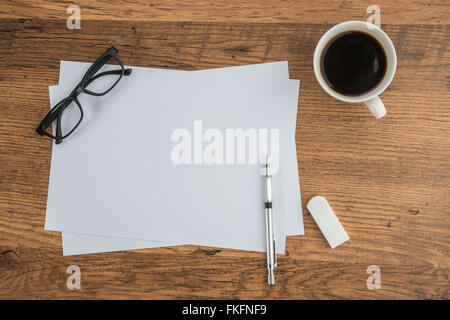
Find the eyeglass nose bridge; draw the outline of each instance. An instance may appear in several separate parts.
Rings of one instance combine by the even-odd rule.
[[[73,92],[74,96],[73,96],[74,98],[78,96],[79,94],[84,92],[84,90],[81,85],[80,83],[75,90]]]

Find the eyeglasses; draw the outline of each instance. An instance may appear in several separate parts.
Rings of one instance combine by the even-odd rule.
[[[71,134],[79,125],[83,117],[83,110],[78,98],[79,94],[83,93],[95,96],[103,96],[112,90],[122,78],[123,75],[127,76],[131,74],[132,69],[125,69],[121,61],[118,56],[118,50],[114,47],[109,47],[92,65],[85,74],[82,79],[71,93],[65,98],[56,104],[47,114],[35,131],[41,135],[45,135],[55,140],[56,144],[60,143]],[[110,60],[115,60],[121,68],[119,69],[100,72],[103,66]],[[54,134],[47,132],[48,128],[56,121],[56,129]],[[96,82],[100,78],[102,80]],[[87,89],[88,85],[91,88]]]

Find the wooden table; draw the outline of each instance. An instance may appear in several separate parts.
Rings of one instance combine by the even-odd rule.
[[[382,96],[389,113],[383,120],[376,120],[362,104],[349,105],[332,99],[319,86],[313,75],[312,58],[315,45],[323,33],[334,24],[347,20],[367,20],[367,1],[337,1],[249,0],[217,2],[198,0],[168,0],[161,4],[144,0],[109,2],[80,0],[75,2],[81,9],[81,29],[67,29],[66,24],[68,2],[0,0],[0,298],[64,299],[83,298],[129,298],[172,299],[176,298],[321,299],[449,299],[450,235],[450,54],[448,48],[450,33],[448,18],[450,3],[446,0],[395,1],[379,0],[382,27],[392,39],[398,54],[398,70],[390,87]],[[203,247],[188,246],[66,257],[62,256],[60,233],[43,231],[44,224],[52,142],[37,135],[33,130],[49,108],[48,86],[57,84],[60,60],[92,61],[111,44],[119,48],[121,59],[128,65],[192,70],[284,60],[289,60],[290,77],[301,80],[296,136],[300,180],[306,235],[287,238],[287,255],[279,257],[276,287],[266,285],[265,254]],[[350,236],[350,241],[332,250],[304,206],[317,193],[327,198]],[[69,290],[66,286],[68,265],[79,265],[82,271],[81,290]],[[367,267],[375,264],[381,268],[381,290],[370,290],[366,288]]]

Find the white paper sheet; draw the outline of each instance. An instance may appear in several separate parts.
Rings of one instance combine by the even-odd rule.
[[[190,72],[206,74],[210,77],[220,77],[224,75],[241,79],[246,79],[249,81],[262,78],[274,78],[289,79],[289,70],[287,61],[281,61],[277,62],[273,62],[239,66],[192,71],[172,70],[152,68],[134,67],[143,71],[149,71],[155,74],[169,72],[175,73],[184,72]],[[304,235],[301,200],[299,194],[298,201],[293,201],[293,209],[286,219],[286,235]],[[70,61],[63,61],[60,62],[60,70],[59,83],[61,83],[65,80],[63,74],[70,74],[78,70],[83,70],[84,73],[90,66],[90,63]],[[296,118],[292,118],[292,124],[295,128],[296,122]],[[110,64],[108,67],[115,70],[118,67]],[[294,204],[299,207],[295,209]],[[295,141],[294,139],[294,146],[296,149]],[[296,189],[300,189],[299,185]]]
[[[111,245],[116,248],[115,251],[118,247],[120,250],[125,249],[132,249],[146,247],[150,247],[154,245],[138,240],[131,244],[127,244],[123,246],[118,245],[116,241],[128,241],[126,240],[134,241],[134,239],[122,239],[115,241],[106,237],[99,237],[97,240],[92,238],[97,236],[90,235],[83,235],[71,234],[65,239],[69,239],[69,243],[79,243],[80,238],[84,237],[92,243],[94,241],[98,243],[112,244],[105,250],[100,244],[100,248],[96,250],[109,251],[111,248],[112,250]],[[293,224],[301,227],[302,230],[302,220],[300,215],[301,205],[300,208],[297,212],[297,223]],[[91,250],[80,251],[74,250],[64,253],[66,254],[72,254],[92,252],[92,248]],[[161,246],[161,243],[157,243],[153,246]],[[204,71],[199,71],[199,72],[213,71],[211,70],[206,70]],[[293,118],[295,128],[295,115]],[[295,218],[295,215],[290,215],[290,216]],[[294,146],[294,154],[295,152],[295,143]],[[210,75],[207,79],[211,79]],[[84,246],[79,246],[80,249]],[[65,244],[68,241],[64,241]],[[96,252],[94,248],[94,252]],[[296,167],[296,160],[295,165]]]

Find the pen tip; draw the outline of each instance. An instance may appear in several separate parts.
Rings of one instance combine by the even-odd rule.
[[[270,165],[271,161],[271,158],[268,154],[266,157],[266,164],[269,165]]]

